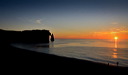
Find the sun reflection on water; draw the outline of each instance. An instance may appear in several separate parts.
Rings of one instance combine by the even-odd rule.
[[[114,58],[118,58],[118,55],[116,47],[114,50],[113,48],[114,53],[113,51],[112,57]]]
[[[119,37],[114,37],[115,41],[115,48],[117,48],[117,46],[118,40],[117,42],[118,38]]]
[[[117,42],[118,38],[119,37],[114,37],[115,43],[114,41],[115,45],[113,51],[112,58],[118,58],[118,52],[117,54],[118,49],[117,51],[118,45],[118,40]]]

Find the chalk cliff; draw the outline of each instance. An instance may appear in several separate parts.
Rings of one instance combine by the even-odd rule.
[[[19,31],[5,30],[0,29],[0,42],[3,43],[13,43],[17,42],[30,43],[49,43],[49,37],[51,36],[51,32],[50,34],[49,30],[29,30]]]

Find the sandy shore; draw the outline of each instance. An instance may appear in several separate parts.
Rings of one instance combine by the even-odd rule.
[[[28,69],[36,70],[39,69],[43,71],[41,72],[49,71],[49,72],[53,70],[64,72],[74,72],[74,73],[78,71],[78,70],[82,72],[82,73],[91,72],[127,72],[128,68],[127,67],[123,67],[109,66],[104,64],[98,63],[96,63],[89,61],[82,60],[71,58],[62,57],[54,55],[51,55],[43,53],[35,52],[22,49],[16,48],[6,44],[7,45],[3,45],[3,43],[0,48],[0,50],[4,51],[3,56],[2,54],[3,59],[2,57],[3,60],[2,60],[5,65],[6,63],[5,68],[8,69],[12,69],[12,67],[16,69],[20,69],[22,68],[27,70]]]

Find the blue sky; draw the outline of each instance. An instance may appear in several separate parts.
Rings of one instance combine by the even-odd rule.
[[[16,30],[35,29],[48,29],[53,32],[59,37],[59,35],[68,36],[69,36],[72,34],[80,35],[84,35],[86,33],[90,33],[89,36],[92,33],[99,32],[110,32],[114,31],[119,32],[123,32],[121,31],[127,32],[128,28],[128,14],[127,16],[128,10],[128,0],[0,0],[0,10],[1,8],[0,17],[0,28],[3,29]]]

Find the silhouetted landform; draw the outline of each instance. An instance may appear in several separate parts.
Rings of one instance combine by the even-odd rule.
[[[51,34],[51,39],[52,43],[54,40],[54,36],[55,35]]]
[[[6,30],[2,30],[1,28],[0,33],[0,39],[1,37],[0,41],[3,43],[13,43],[17,42],[30,43],[49,43],[49,36],[52,34],[48,31],[50,30],[30,30],[18,31]]]

